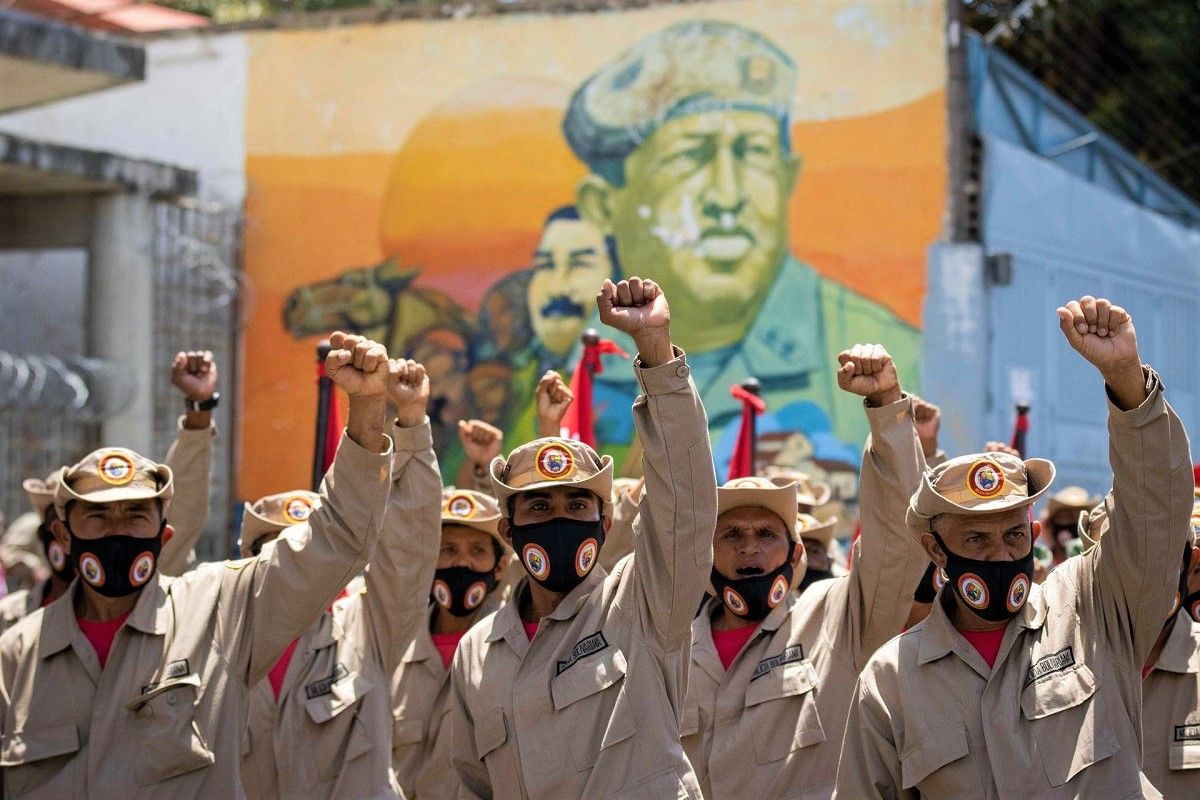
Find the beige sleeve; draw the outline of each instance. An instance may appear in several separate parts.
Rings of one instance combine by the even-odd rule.
[[[1109,456],[1113,474],[1113,489],[1106,499],[1109,528],[1096,548],[1082,558],[1080,611],[1083,628],[1103,632],[1108,648],[1131,673],[1138,673],[1171,611],[1177,593],[1193,500],[1193,479],[1188,438],[1177,415],[1165,399],[1161,382],[1155,371],[1145,368],[1148,397],[1138,408],[1123,412],[1109,401]]]
[[[865,408],[871,431],[864,449],[861,472],[860,507],[861,532],[850,573],[845,615],[841,621],[833,614],[826,622],[826,633],[859,671],[879,647],[900,632],[911,608],[913,593],[928,563],[928,557],[908,531],[905,518],[911,496],[919,486],[926,465],[914,427],[911,398],[905,396],[900,401],[880,408]]]
[[[391,473],[392,484],[381,534],[365,573],[366,589],[364,599],[374,648],[387,675],[397,670],[404,649],[420,625],[425,624],[429,596],[440,543],[441,520],[441,481],[438,463],[433,447],[430,423],[427,417],[420,425],[408,429],[393,425],[391,430],[395,451]]]
[[[180,417],[177,436],[166,457],[166,463],[172,469],[174,488],[168,517],[175,534],[162,546],[158,568],[160,573],[169,576],[179,576],[195,564],[194,547],[203,535],[209,513],[211,463],[217,429],[214,422],[208,429],[186,429]]]
[[[893,733],[893,725],[887,710],[880,700],[869,672],[864,672],[860,677],[851,703],[837,771],[833,800],[916,800],[920,796],[916,791],[903,791],[902,766]]]
[[[634,525],[639,512],[640,498],[633,497],[631,492],[627,491],[622,493],[615,503],[612,524],[607,534],[600,554],[599,563],[610,574],[617,563],[633,551]]]
[[[469,710],[464,699],[463,672],[467,667],[461,646],[453,658],[451,673],[451,687],[447,717],[444,724],[448,725],[451,738],[451,763],[460,783],[457,795],[458,800],[491,800],[493,796],[489,773],[477,753],[473,733],[474,727]]]
[[[636,429],[644,448],[645,491],[633,536],[634,557],[630,583],[645,639],[667,653],[690,646],[691,622],[709,580],[712,566],[712,543],[716,519],[716,480],[705,411],[690,377],[690,369],[678,348],[674,360],[652,368],[634,367],[643,392],[632,405]]]
[[[313,622],[348,582],[363,569],[376,543],[384,519],[390,485],[392,450],[380,455],[364,450],[344,432],[336,456],[321,486],[321,504],[304,524],[293,526],[263,548],[258,557],[226,563],[219,597],[218,622],[229,659],[238,667],[249,687],[263,679],[287,646]]]

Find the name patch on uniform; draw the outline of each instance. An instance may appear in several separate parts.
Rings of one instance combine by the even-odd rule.
[[[1027,672],[1027,678],[1024,685],[1027,686],[1047,675],[1064,669],[1075,664],[1072,646],[1068,646],[1060,651],[1044,657],[1035,662]]]
[[[1200,722],[1186,725],[1178,725],[1174,726],[1174,742],[1200,741]]]
[[[602,632],[597,632],[579,641],[574,647],[569,658],[565,660],[557,662],[556,675],[561,674],[572,667],[581,659],[606,649],[609,645]]]
[[[180,659],[167,664],[163,674],[162,681],[168,681],[182,677],[190,673],[190,667],[187,659]],[[161,685],[161,681],[149,684],[140,688],[143,695],[152,691]]]
[[[782,653],[763,660],[758,663],[751,677],[752,682],[765,675],[776,668],[789,663],[798,662],[804,660],[804,653],[801,645],[788,646]]]
[[[340,662],[336,664],[332,674],[326,678],[315,681],[305,686],[305,691],[306,697],[310,700],[331,693],[333,685],[344,678],[348,675],[348,669]]]

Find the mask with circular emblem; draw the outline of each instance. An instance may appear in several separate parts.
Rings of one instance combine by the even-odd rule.
[[[488,587],[482,582],[477,582],[469,587],[464,597],[464,604],[467,609],[473,610],[481,604],[485,598],[488,592]]]
[[[580,577],[584,577],[591,571],[595,564],[598,551],[598,542],[594,539],[588,539],[581,543],[577,551],[575,559],[576,572]]]
[[[1007,597],[1006,606],[1009,611],[1015,613],[1025,604],[1030,586],[1029,578],[1023,574],[1018,574],[1013,580],[1010,586]]]
[[[780,604],[783,600],[789,588],[789,580],[780,574],[775,580],[768,595],[768,606],[773,609]]]
[[[99,586],[103,585],[105,578],[105,574],[99,558],[91,553],[85,553],[80,557],[79,564],[79,571],[84,580],[92,586]]]
[[[432,594],[438,605],[444,609],[449,609],[452,603],[452,599],[451,592],[447,584],[443,580],[438,580],[434,582],[432,589]]]
[[[941,590],[948,580],[945,570],[941,568],[937,568],[933,574],[933,584],[935,592]]]
[[[130,584],[134,587],[139,587],[145,584],[153,574],[155,563],[155,558],[153,554],[149,552],[143,552],[136,557],[130,567],[129,574]]]
[[[977,610],[987,608],[989,601],[989,593],[985,582],[977,576],[971,573],[967,573],[960,578],[958,584],[959,592],[968,605]]]
[[[47,547],[47,557],[52,568],[57,572],[62,571],[66,564],[67,559],[65,551],[57,541],[51,541]]]
[[[545,550],[539,545],[531,543],[525,546],[522,553],[522,559],[531,576],[542,581],[548,576],[550,571],[549,559]]]
[[[748,612],[748,606],[743,598],[732,588],[726,587],[723,594],[723,602],[730,611],[739,616],[744,615]]]

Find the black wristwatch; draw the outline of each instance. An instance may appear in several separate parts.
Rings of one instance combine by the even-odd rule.
[[[220,400],[220,393],[215,391],[210,398],[202,401],[195,401],[189,398],[185,398],[185,406],[187,411],[191,413],[208,412],[217,407]]]

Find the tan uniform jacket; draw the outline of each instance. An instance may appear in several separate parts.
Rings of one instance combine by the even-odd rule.
[[[401,795],[390,771],[393,720],[390,682],[406,643],[421,626],[440,539],[441,482],[427,419],[420,427],[391,429],[395,447],[390,498],[382,532],[365,573],[365,587],[336,602],[300,637],[276,701],[269,679],[260,681],[252,691],[241,774],[248,799],[313,800],[320,798],[395,798]]]
[[[29,616],[0,637],[0,755],[4,797],[37,800],[243,798],[239,769],[248,691],[265,676],[289,642],[298,636],[365,564],[382,523],[387,500],[391,454],[371,454],[345,436],[322,489],[323,504],[306,523],[291,529],[255,559],[206,564],[179,578],[156,575],[145,585],[130,616],[115,638],[106,668],[101,671],[95,652],[76,623],[73,604],[74,586],[59,600]]]
[[[208,483],[215,425],[207,430],[189,430],[183,428],[181,419],[177,436],[168,453],[167,462],[173,472],[176,494],[172,500],[169,519],[176,532],[162,547],[157,568],[161,574],[175,576],[182,574],[191,564],[193,547],[203,533],[208,511]],[[0,599],[0,634],[5,631],[19,620],[41,607],[47,583],[43,582],[32,589],[15,592]]]
[[[527,585],[523,582],[512,600],[474,627],[460,643],[453,665],[450,720],[454,766],[463,783],[459,797],[515,800],[699,798],[699,787],[678,740],[686,679],[691,620],[710,575],[716,503],[715,478],[705,414],[681,354],[669,363],[648,369],[635,368],[644,391],[632,408],[638,432],[645,446],[646,489],[632,556],[622,561],[611,576],[598,567],[545,618],[532,642],[527,637],[517,608]]]
[[[1147,777],[1167,800],[1184,800],[1200,797],[1200,623],[1193,622],[1186,611],[1180,610],[1177,614],[1174,626],[1155,667],[1143,682],[1142,693],[1143,769]]]
[[[640,497],[633,497],[632,492],[624,491],[617,499],[614,505],[612,525],[606,535],[599,557],[599,564],[608,572],[613,572],[618,561],[633,552],[633,541],[636,518],[639,512]]]
[[[860,501],[862,532],[850,575],[813,583],[800,597],[793,593],[768,615],[726,672],[713,643],[711,620],[722,606],[712,599],[692,624],[692,661],[682,730],[684,747],[708,800],[737,800],[751,797],[778,800],[827,800],[832,794],[846,717],[859,672],[873,653],[901,630],[909,612],[912,592],[927,564],[927,555],[909,534],[904,519],[909,499],[920,483],[924,463],[913,427],[909,397],[894,404],[866,410],[872,431],[863,456]]]
[[[1174,602],[1192,502],[1192,482],[1187,437],[1176,415],[1165,402],[1157,376],[1147,370],[1148,399],[1138,408],[1125,413],[1110,405],[1109,423],[1113,492],[1106,498],[1110,527],[1099,546],[1084,556],[1071,558],[1031,590],[1027,604],[1007,628],[992,670],[951,623],[944,604],[949,599],[944,589],[928,618],[880,649],[863,670],[850,712],[834,796],[850,800],[905,798],[969,800],[1021,798],[1159,798],[1141,774],[1141,668]]]

